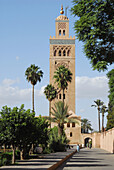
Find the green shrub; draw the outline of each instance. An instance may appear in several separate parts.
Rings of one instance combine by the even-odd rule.
[[[15,158],[18,159],[20,159],[20,151],[18,150],[16,150],[15,154]]]
[[[6,153],[1,153],[0,156],[0,166],[7,165],[11,164],[12,160],[12,152],[4,152]]]
[[[49,137],[49,141],[48,146],[49,144],[49,150],[50,148],[51,152],[57,152],[62,151],[60,152],[65,151],[66,151],[66,146],[69,141],[66,136],[64,132],[64,135],[60,136],[58,136],[58,129],[59,128],[55,127],[51,129]]]
[[[44,154],[47,154],[51,153],[51,149],[48,147],[46,147],[43,151]]]

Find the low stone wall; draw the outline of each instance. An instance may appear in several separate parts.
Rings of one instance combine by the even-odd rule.
[[[114,128],[113,128],[109,130],[101,133],[100,140],[100,148],[108,151],[112,153],[114,153]]]

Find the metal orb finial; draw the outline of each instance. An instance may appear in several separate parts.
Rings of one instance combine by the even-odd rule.
[[[61,5],[61,9],[60,14],[64,14],[63,7],[63,5]]]

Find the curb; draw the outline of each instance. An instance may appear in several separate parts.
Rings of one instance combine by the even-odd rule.
[[[75,151],[68,155],[60,161],[53,165],[49,168],[46,170],[55,170],[61,165],[69,158],[78,151],[76,149]]]

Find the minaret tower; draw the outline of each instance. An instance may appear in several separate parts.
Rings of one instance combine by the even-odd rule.
[[[57,17],[55,21],[56,32],[56,36],[50,37],[50,84],[52,84],[55,86],[54,82],[55,80],[53,78],[55,70],[61,65],[63,65],[69,69],[72,73],[73,74],[71,83],[69,83],[68,88],[65,92],[64,98],[65,104],[69,105],[68,110],[71,113],[75,113],[75,35],[72,39],[71,35],[69,38],[69,21],[68,17],[64,15],[63,6],[61,6],[60,16]],[[52,103],[52,107],[54,103],[60,100],[62,101],[62,96],[63,98],[62,92],[60,92],[57,97]]]

